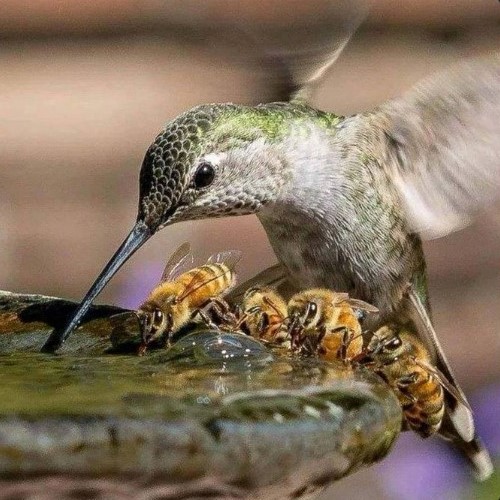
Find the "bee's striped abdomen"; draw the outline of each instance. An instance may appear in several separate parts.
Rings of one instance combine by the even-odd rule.
[[[444,414],[444,392],[440,383],[436,381],[430,374],[422,370],[419,378],[415,383],[408,387],[407,394],[415,399],[415,401],[403,405],[404,414],[407,421],[411,428],[423,437],[428,437],[438,431],[441,425]]]
[[[201,266],[200,267],[189,271],[178,277],[183,283],[186,288],[186,300],[188,300],[192,307],[201,307],[211,298],[223,295],[232,286],[234,278],[233,272],[227,265],[220,263],[214,263]]]

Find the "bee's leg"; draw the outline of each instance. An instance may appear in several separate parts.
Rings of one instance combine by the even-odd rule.
[[[352,335],[350,331],[347,327],[343,326],[332,331],[336,333],[342,334],[342,340],[341,345],[337,352],[336,357],[343,361],[345,363],[347,360],[347,350],[352,339]]]
[[[244,333],[249,333],[246,327],[245,323],[250,314],[249,313],[248,311],[244,312],[243,311],[240,305],[239,304],[235,306],[234,314],[232,312],[234,328],[236,330],[243,328]]]
[[[226,301],[219,297],[213,297],[209,299],[209,304],[217,310],[221,315],[223,314],[227,314],[231,313],[230,307],[228,303]]]
[[[227,328],[233,330],[238,329],[241,323],[239,321],[238,317],[235,315],[226,301],[222,299],[217,297],[209,298],[206,308],[215,312],[216,317],[221,321],[218,322]]]
[[[315,354],[316,352],[314,348],[312,340],[310,335],[304,335],[303,337],[299,339],[299,352],[308,356],[309,356],[313,353]]]
[[[415,384],[419,378],[419,374],[416,372],[412,372],[412,373],[404,375],[400,377],[396,380],[396,385],[400,392],[414,404],[418,401],[416,397],[411,393],[409,389],[411,385]]]
[[[240,304],[239,304],[235,306],[234,311],[234,315],[236,322],[237,326],[240,327],[245,321],[247,317],[247,313],[243,313],[243,311]]]
[[[250,335],[250,331],[247,322],[248,318],[253,314],[252,308],[244,312],[242,310],[240,306],[236,306],[236,311],[234,315],[234,329],[239,330],[248,335]]]
[[[327,332],[325,326],[318,328],[318,335],[316,339],[316,343],[314,346],[312,339],[310,340],[311,350],[313,353],[318,355],[321,354],[326,354],[326,350],[322,345],[322,343],[325,337]]]
[[[191,318],[191,320],[194,320],[198,315],[200,318],[206,326],[212,329],[219,330],[218,325],[214,323],[206,311],[202,309],[197,309],[192,313]]]
[[[288,326],[288,332],[290,336],[291,342],[291,350],[295,352],[300,350],[302,346],[304,329],[302,324],[301,324],[299,319],[296,317],[291,319],[290,323]]]
[[[264,311],[261,315],[257,325],[257,329],[259,334],[259,338],[261,338],[265,335],[266,331],[269,326],[269,315],[266,313]]]

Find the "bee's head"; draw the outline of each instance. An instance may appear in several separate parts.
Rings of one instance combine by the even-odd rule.
[[[159,341],[165,339],[165,337],[169,335],[172,329],[173,321],[172,313],[168,309],[170,308],[161,308],[157,305],[152,303],[144,303],[137,312],[141,333],[142,340],[145,345],[147,345],[154,341]]]
[[[392,326],[386,325],[376,331],[370,341],[367,348],[367,353],[368,357],[384,364],[387,364],[395,361],[407,351],[407,343],[401,338],[399,330]]]
[[[295,326],[304,329],[313,329],[317,327],[321,318],[320,306],[316,300],[298,300],[293,297],[291,298],[288,308],[288,314],[291,327]]]

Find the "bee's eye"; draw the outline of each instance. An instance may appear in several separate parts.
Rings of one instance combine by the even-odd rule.
[[[306,313],[306,318],[309,319],[313,319],[317,312],[317,304],[314,302],[309,302],[307,306]]]
[[[153,325],[158,326],[162,323],[163,319],[163,313],[161,310],[157,309],[154,311],[153,318]]]
[[[267,313],[263,313],[259,321],[259,325],[258,327],[260,332],[265,332],[269,326],[269,317]]]
[[[385,349],[392,351],[397,349],[402,346],[402,342],[400,338],[396,336],[386,343],[385,344]]]
[[[212,164],[206,162],[202,162],[198,167],[194,175],[193,181],[195,189],[200,189],[209,186],[213,181],[215,177],[215,170]]]

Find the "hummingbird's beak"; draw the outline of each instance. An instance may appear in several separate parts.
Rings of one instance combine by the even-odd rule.
[[[149,227],[142,221],[138,221],[134,226],[132,230],[100,274],[83,299],[67,326],[62,330],[55,329],[42,347],[42,352],[48,352],[52,353],[59,349],[64,342],[78,326],[80,322],[88,310],[95,298],[118,270],[151,236],[153,233]]]

